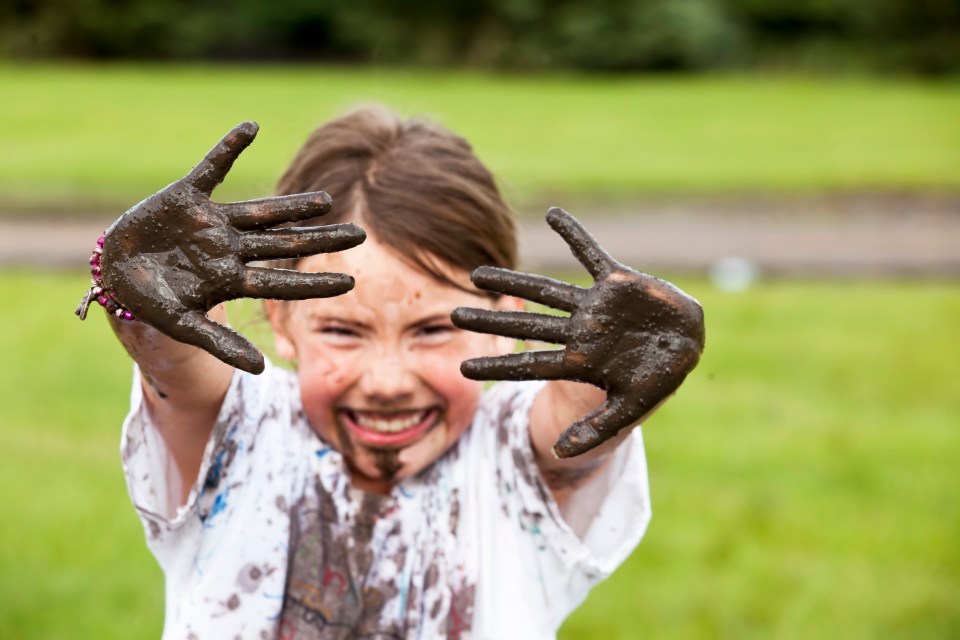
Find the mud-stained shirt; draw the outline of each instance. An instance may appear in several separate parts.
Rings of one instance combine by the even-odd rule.
[[[552,638],[563,620],[582,602],[591,587],[611,573],[639,542],[650,518],[646,468],[639,428],[619,448],[607,470],[576,491],[562,515],[538,471],[529,439],[528,420],[532,402],[542,383],[499,383],[483,395],[471,427],[444,457],[416,476],[399,482],[388,497],[352,489],[342,456],[314,433],[305,416],[295,375],[269,364],[260,376],[235,373],[204,455],[201,470],[184,506],[175,509],[176,475],[161,438],[151,425],[142,399],[139,375],[135,375],[131,412],[124,424],[121,451],[129,493],[144,526],[148,545],[165,573],[166,604],[164,638],[279,638],[286,640],[368,638],[470,638],[494,640]]]

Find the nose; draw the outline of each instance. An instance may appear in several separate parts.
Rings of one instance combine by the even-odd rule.
[[[417,378],[412,366],[410,359],[406,357],[401,346],[380,349],[368,359],[363,376],[360,381],[360,391],[373,403],[385,405],[396,404],[412,396],[416,388]]]

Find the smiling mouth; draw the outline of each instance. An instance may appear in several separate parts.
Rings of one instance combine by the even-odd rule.
[[[435,406],[426,409],[388,412],[341,409],[338,414],[356,441],[367,446],[378,448],[399,448],[407,446],[420,439],[439,422],[440,410]]]

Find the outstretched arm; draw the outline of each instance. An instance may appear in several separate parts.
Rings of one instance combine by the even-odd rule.
[[[259,127],[250,121],[236,126],[187,175],[127,211],[106,232],[92,259],[94,284],[76,311],[82,319],[94,298],[110,311],[112,327],[143,373],[146,404],[178,467],[186,494],[199,469],[202,453],[235,367],[258,374],[265,368],[262,354],[245,338],[228,327],[221,302],[242,297],[296,299],[339,295],[353,288],[353,277],[337,273],[312,273],[247,266],[253,260],[292,258],[347,249],[363,242],[365,233],[352,224],[273,229],[283,223],[309,219],[327,213],[331,203],[328,195],[320,192],[233,203],[215,203],[209,198],[214,188],[221,183],[239,155],[254,139]]]
[[[474,272],[473,281],[478,287],[524,298],[566,312],[568,316],[461,308],[454,311],[453,322],[463,329],[565,345],[562,349],[535,351],[465,361],[461,367],[465,376],[476,379],[505,380],[545,379],[550,381],[535,402],[531,418],[531,439],[546,478],[555,480],[553,489],[558,498],[596,471],[609,451],[641,420],[672,395],[699,360],[704,344],[703,310],[695,300],[667,282],[627,267],[614,260],[573,217],[556,207],[547,213],[547,222],[560,234],[594,279],[593,287],[585,288],[538,275],[521,273],[484,266]]]

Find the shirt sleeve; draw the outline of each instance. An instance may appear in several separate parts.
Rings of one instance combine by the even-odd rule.
[[[292,423],[300,404],[294,377],[268,363],[261,376],[235,371],[203,455],[202,466],[183,506],[172,509],[171,488],[175,486],[175,470],[161,438],[152,424],[143,399],[139,372],[135,372],[130,414],[124,423],[121,450],[128,490],[146,532],[147,544],[165,574],[166,605],[164,638],[207,637],[273,637],[281,604],[286,572],[286,550],[289,534],[288,505],[293,495],[303,449]]]
[[[291,424],[290,376],[268,363],[265,372],[258,377],[238,370],[234,374],[204,452],[200,470],[183,505],[176,507],[176,499],[181,493],[178,474],[163,439],[152,423],[143,397],[140,371],[135,367],[130,411],[124,422],[121,439],[121,455],[129,496],[143,523],[151,549],[163,565],[163,548],[167,539],[186,532],[194,524],[211,530],[218,520],[226,520],[235,509],[235,505],[248,493],[247,488],[263,481],[252,482],[252,476],[256,470],[285,469],[284,461],[276,459],[290,454],[290,448],[282,446],[284,434],[274,433]],[[289,491],[281,486],[283,479],[271,477],[272,489],[285,497]]]
[[[489,394],[487,409],[495,419],[496,442],[491,444],[496,453],[497,483],[501,508],[529,538],[538,567],[538,584],[542,586],[545,605],[554,630],[585,599],[590,589],[608,576],[629,556],[644,534],[651,517],[647,470],[641,431],[637,427],[617,448],[605,469],[573,493],[563,515],[539,470],[530,439],[530,410],[543,382],[527,383],[500,383]]]
[[[164,523],[171,528],[179,525],[196,504],[202,485],[198,479],[207,477],[210,473],[214,451],[223,440],[227,423],[234,423],[232,415],[244,410],[239,406],[244,382],[238,372],[234,374],[218,415],[212,434],[206,445],[200,470],[185,504],[177,508],[176,496],[182,493],[179,476],[172,458],[163,439],[152,422],[143,394],[143,382],[139,367],[135,366],[131,396],[131,407],[123,425],[121,440],[121,459],[131,501],[139,513],[151,520]],[[220,473],[225,471],[221,466]]]

